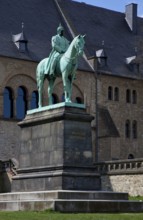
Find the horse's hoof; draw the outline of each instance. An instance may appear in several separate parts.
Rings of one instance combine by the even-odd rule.
[[[67,100],[64,102],[68,103],[72,103],[72,101],[71,100]]]

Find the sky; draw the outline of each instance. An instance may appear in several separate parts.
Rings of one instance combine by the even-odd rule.
[[[74,0],[74,1],[87,3],[88,4],[98,6],[104,8],[110,9],[116,11],[123,12],[124,14],[125,10],[125,5],[132,3],[134,3],[138,4],[138,16],[143,17],[143,0],[131,0],[133,1],[129,0]]]

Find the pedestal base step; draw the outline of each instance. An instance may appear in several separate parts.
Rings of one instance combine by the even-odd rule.
[[[57,211],[67,213],[126,213],[135,212],[133,213],[139,212],[143,212],[143,202],[132,201],[128,201],[124,200],[125,201],[117,200],[94,200],[90,201],[86,200],[64,200],[56,200],[54,206],[55,204],[54,210]]]
[[[107,191],[83,191],[65,190],[53,190],[51,191],[42,191],[26,192],[22,192],[4,193],[0,194],[0,201],[13,201],[36,200],[62,199],[71,200],[112,200],[128,200],[128,194],[126,193],[122,193]]]
[[[50,209],[57,211],[68,213],[75,213],[79,212],[84,213],[104,213],[119,212],[123,213],[128,212],[143,212],[143,202],[133,201],[128,201],[128,193],[119,193],[99,191],[72,191],[57,190],[53,191],[32,192],[6,193],[0,194],[0,211],[40,211]]]

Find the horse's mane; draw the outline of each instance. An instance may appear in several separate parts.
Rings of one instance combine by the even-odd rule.
[[[74,37],[67,50],[65,53],[65,55],[70,52],[68,51],[72,51],[70,50],[72,49],[75,42],[80,35],[79,35],[75,37]]]
[[[77,40],[78,36],[76,36],[76,38],[75,36],[69,46],[69,48],[72,47],[76,40]]]

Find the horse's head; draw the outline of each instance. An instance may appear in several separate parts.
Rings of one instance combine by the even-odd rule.
[[[78,35],[75,39],[75,48],[77,52],[78,55],[82,55],[83,53],[85,41],[85,39],[84,41],[85,35]]]

